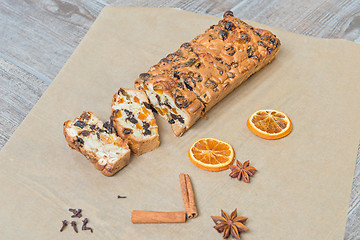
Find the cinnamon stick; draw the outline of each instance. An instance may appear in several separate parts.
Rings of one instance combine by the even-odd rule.
[[[187,218],[192,219],[190,218],[194,218],[198,216],[198,212],[196,206],[195,200],[194,193],[189,175],[181,173],[179,176],[181,191],[184,204]]]
[[[182,223],[186,221],[186,215],[185,211],[169,212],[165,212],[147,211],[133,210],[131,216],[131,222],[134,223]]]

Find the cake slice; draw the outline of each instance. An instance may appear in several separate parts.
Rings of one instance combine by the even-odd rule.
[[[69,146],[83,154],[94,166],[94,167],[102,172],[106,176],[111,176],[113,175],[128,164],[130,160],[130,150],[127,144],[121,138],[116,135],[111,123],[112,122],[106,122],[104,123],[100,120],[91,112],[84,112],[72,122],[69,120],[64,123],[63,127],[64,135]]]
[[[157,124],[153,114],[146,94],[142,91],[131,89],[120,88],[113,98],[112,103],[112,114],[111,119],[114,127],[118,135],[127,140],[131,149],[137,156],[153,150],[157,148],[160,144]]]

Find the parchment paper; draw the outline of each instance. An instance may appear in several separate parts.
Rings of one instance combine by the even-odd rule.
[[[218,21],[216,17],[200,15],[173,9],[106,7],[57,77],[0,154],[1,167],[0,172],[1,191],[0,230],[3,239],[103,239],[221,239],[221,235],[214,230],[210,215],[220,215],[220,209],[230,212],[237,208],[238,214],[249,218],[247,225],[251,231],[242,234],[242,239],[342,239],[344,231],[360,129],[359,119],[360,85],[360,46],[341,40],[328,40],[306,37],[250,22],[253,25],[271,30],[280,38],[282,45],[278,55],[274,62],[253,76],[209,112],[207,119],[200,120],[180,139],[172,134],[169,124],[157,117],[161,139],[161,147],[140,157],[132,156],[130,164],[113,177],[105,177],[90,164],[82,155],[68,147],[62,134],[62,125],[65,120],[76,118],[83,110],[91,110],[103,120],[107,120],[110,114],[110,105],[113,94],[121,87],[131,88],[139,73],[145,72],[162,58]],[[231,143],[235,150],[237,159],[250,161],[259,171],[248,184],[229,178],[229,170],[217,173],[207,172],[196,167],[188,160],[187,152],[192,143],[202,137],[215,137]],[[182,172],[189,173],[194,187],[200,217],[182,224],[130,224],[131,210],[178,211],[184,209],[180,192],[178,176]],[[286,112],[293,122],[295,128],[288,137],[274,141],[264,140],[251,133],[246,126],[246,120],[255,110],[273,108]],[[71,218],[67,208],[82,208],[84,217],[90,218],[89,226],[94,228],[94,233],[80,230],[77,235],[69,225],[63,232],[59,232],[62,220],[76,220],[81,230],[81,220]],[[126,195],[127,199],[117,199],[117,195]]]

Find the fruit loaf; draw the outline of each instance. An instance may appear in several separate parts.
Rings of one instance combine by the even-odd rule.
[[[70,147],[80,152],[93,164],[95,168],[99,170],[106,176],[111,176],[113,175],[128,164],[130,159],[130,150],[127,144],[120,137],[116,136],[115,132],[110,121],[104,123],[100,120],[91,112],[84,112],[72,122],[69,120],[64,123],[63,128],[64,135],[67,142]]]
[[[146,94],[142,91],[131,89],[120,88],[117,93],[113,96],[112,105],[112,114],[111,119],[114,127],[118,134],[122,138],[127,140],[131,150],[137,155],[140,155],[150,151],[156,149],[160,144],[157,124],[153,114]]]
[[[135,88],[145,90],[150,102],[160,115],[170,123],[176,136],[180,136],[217,103],[253,74],[273,60],[280,47],[280,40],[273,34],[266,30],[255,28],[235,17],[231,11],[227,11],[217,25],[213,25],[202,34],[195,37],[192,41],[185,43],[175,52],[162,59],[146,73],[142,73],[135,82]]]

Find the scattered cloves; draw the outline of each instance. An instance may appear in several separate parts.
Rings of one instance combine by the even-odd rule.
[[[71,224],[75,232],[78,233],[78,231],[77,226],[75,221],[72,221]]]
[[[75,215],[70,216],[73,218],[81,218],[82,216],[81,211],[83,210],[81,209],[76,209],[78,210],[70,208],[69,211],[73,213]]]
[[[117,197],[118,199],[123,198],[128,198],[126,196],[122,196],[118,195]]]
[[[61,233],[63,230],[64,230],[68,223],[67,220],[63,220],[62,223],[63,224],[60,230]]]
[[[84,218],[86,219],[82,220],[83,224],[82,226],[82,230],[90,230],[91,232],[92,233],[93,233],[93,229],[90,227],[88,227],[86,226],[88,222],[88,218]]]

